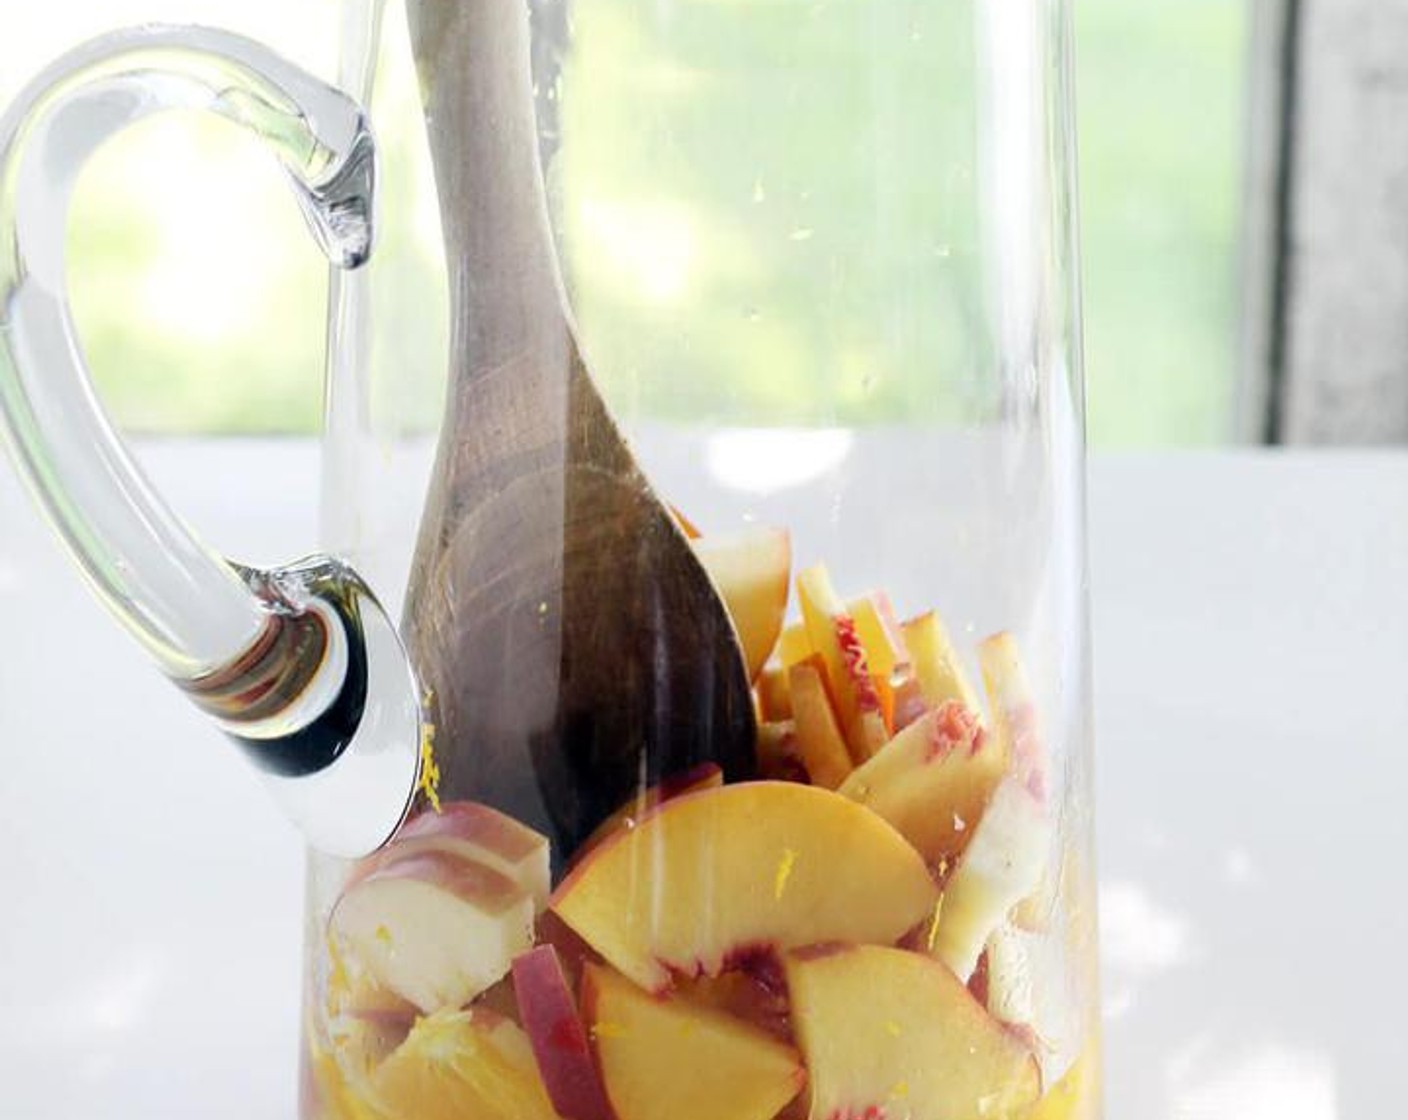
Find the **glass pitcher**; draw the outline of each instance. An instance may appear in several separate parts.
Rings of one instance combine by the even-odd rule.
[[[148,26],[90,42],[38,77],[0,123],[0,425],[18,468],[92,588],[168,677],[239,746],[310,843],[299,1115],[306,1120],[814,1118],[836,1120],[1098,1117],[1099,1109],[1080,344],[1068,10],[1062,0],[706,5],[684,0],[406,0],[405,7],[348,1],[339,92],[251,40],[207,28]],[[130,122],[173,107],[212,110],[272,147],[332,268],[321,552],[277,570],[232,563],[208,548],[163,504],[105,418],[89,383],[65,297],[64,221],[75,178],[91,151]],[[405,165],[377,163],[378,83],[401,67],[418,89],[421,144]],[[410,225],[434,228],[438,270],[408,313],[402,273],[387,272],[374,246]],[[411,336],[444,339],[436,377],[406,375]],[[430,214],[378,184],[424,174]]]

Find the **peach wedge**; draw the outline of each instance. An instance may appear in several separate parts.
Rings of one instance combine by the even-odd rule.
[[[896,827],[930,863],[943,866],[956,859],[966,846],[1007,766],[1003,743],[984,731],[975,713],[951,700],[935,711],[930,711],[902,731],[867,762],[853,772],[840,787],[840,792],[869,807]]]
[[[777,643],[782,627],[788,596],[791,556],[790,536],[784,530],[762,529],[735,534],[702,537],[691,542],[696,554],[715,584],[735,625],[743,651],[749,680],[755,679]]]
[[[797,589],[806,633],[813,649],[825,663],[830,694],[853,761],[858,765],[878,751],[889,738],[880,700],[856,623],[835,591],[825,566],[818,564],[797,575]]]
[[[1040,1072],[1033,1053],[992,1018],[943,964],[905,950],[874,946],[820,946],[790,954],[785,965],[796,1033],[811,1078],[811,1120],[846,1120],[863,1117],[902,1117],[908,1120],[1020,1120],[1040,1095]]]
[[[537,1070],[528,1038],[512,1021],[485,1011],[444,1011],[420,1020],[400,1047],[380,1065],[371,1082],[379,1116],[391,1120],[545,1120],[557,1120]]]
[[[618,1120],[771,1120],[804,1087],[806,1076],[797,1051],[758,1028],[712,1008],[691,1004],[683,999],[652,996],[609,969],[590,965],[584,975],[582,1003],[610,1101]]]
[[[555,892],[551,908],[607,961],[643,988],[657,992],[669,988],[675,976],[713,976],[761,955],[826,940],[892,943],[932,912],[939,894],[920,855],[882,818],[847,798],[819,788],[784,782],[747,782],[693,794],[667,802],[630,832],[617,833],[574,869]]]
[[[957,700],[970,710],[979,711],[979,700],[962,662],[937,612],[931,611],[903,624],[900,630],[911,659],[912,669],[920,685],[925,701],[932,707],[937,707],[949,700]]]

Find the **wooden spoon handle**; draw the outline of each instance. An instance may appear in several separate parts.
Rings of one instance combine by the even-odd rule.
[[[548,214],[536,137],[527,0],[410,0],[407,12],[423,90],[430,144],[434,159],[454,306],[452,353],[466,356],[474,370],[495,370],[527,354],[562,349],[567,317]]]

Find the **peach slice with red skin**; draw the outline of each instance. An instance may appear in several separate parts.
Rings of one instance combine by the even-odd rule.
[[[723,772],[716,763],[705,762],[684,773],[664,780],[642,791],[601,823],[582,844],[572,858],[574,864],[579,861],[592,849],[618,829],[625,827],[633,827],[636,822],[658,805],[675,797],[705,789],[718,787],[723,784]]]
[[[798,574],[797,582],[798,595],[807,636],[814,650],[823,660],[830,692],[853,762],[858,765],[878,751],[889,738],[879,695],[872,678],[866,652],[855,621],[837,594],[824,565],[816,565]]]
[[[846,607],[855,621],[858,634],[866,650],[870,671],[874,677],[888,681],[909,669],[911,658],[898,620],[888,595],[883,592],[875,591],[854,599]]]
[[[711,1008],[682,999],[651,996],[609,969],[593,966],[584,974],[582,1004],[612,1107],[621,1120],[770,1120],[803,1089],[807,1076],[796,1050],[763,1030]]]
[[[1034,692],[1016,640],[1010,633],[1002,632],[984,640],[978,647],[978,659],[991,712],[994,733],[1006,743],[1014,775],[1027,785],[1033,796],[1044,803],[1048,795],[1050,776],[1048,752]],[[1059,873],[1055,862],[1049,861],[1041,877],[1030,894],[1017,903],[1011,916],[1014,925],[1027,931],[1042,932],[1047,927],[1058,887]]]
[[[966,846],[1007,766],[1003,743],[985,732],[975,713],[950,700],[937,710],[928,712],[895,736],[882,750],[853,772],[840,787],[840,792],[873,810],[892,824],[932,865],[946,865],[956,859]]]
[[[587,857],[556,890],[550,907],[604,958],[641,987],[658,992],[669,988],[674,976],[715,975],[757,957],[822,940],[892,943],[932,912],[939,894],[921,857],[888,822],[849,799],[817,787],[767,781],[732,784],[666,802],[630,831],[617,833]]]
[[[515,959],[511,968],[522,1023],[526,1030],[550,1101],[562,1120],[616,1120],[609,1103],[589,1043],[587,1034],[555,949],[544,944]]]
[[[789,677],[797,751],[812,783],[827,789],[836,789],[846,780],[852,769],[850,753],[827,692],[825,681],[825,667],[819,654],[791,667]]]
[[[782,627],[788,596],[791,561],[790,535],[783,529],[755,529],[735,534],[709,535],[690,541],[696,554],[718,589],[738,634],[750,680],[755,679],[777,643]]]
[[[810,776],[798,746],[794,721],[790,719],[784,721],[759,723],[758,730],[757,759],[759,776],[761,779],[810,783]]]
[[[878,946],[830,945],[790,953],[785,962],[795,1032],[809,1071],[813,1120],[1020,1120],[1040,1095],[1040,1072],[1033,1053],[989,1015],[943,964],[905,950]]]
[[[515,882],[498,872],[446,851],[428,851],[393,859],[349,887],[338,900],[329,919],[331,935],[350,952],[380,986],[411,1002],[423,1013],[462,1006],[505,976],[514,957],[532,945],[534,912],[532,898]]]
[[[979,699],[960,656],[937,612],[931,611],[901,624],[901,633],[910,657],[912,669],[928,707],[936,708],[950,700],[957,700],[971,711],[980,712]]]
[[[545,907],[550,888],[549,842],[545,837],[511,817],[487,805],[468,801],[446,802],[439,811],[426,811],[406,823],[391,843],[356,866],[350,881],[355,882],[391,861],[422,853],[445,852],[473,861],[510,878],[532,896],[539,912]]]

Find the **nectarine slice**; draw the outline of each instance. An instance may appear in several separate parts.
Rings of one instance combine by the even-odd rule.
[[[1044,803],[1049,793],[1049,759],[1035,696],[1016,639],[1009,633],[1003,632],[985,639],[978,647],[978,659],[991,712],[994,733],[1004,741],[1014,777],[1027,785],[1033,796]],[[1018,902],[1012,914],[1013,923],[1023,929],[1040,932],[1046,928],[1054,905],[1059,878],[1055,863],[1048,861],[1041,877],[1028,895]]]
[[[542,945],[515,959],[512,972],[521,1020],[527,1032],[548,1096],[562,1120],[614,1120],[579,1011],[554,947]]]
[[[763,722],[758,725],[758,741],[757,750],[758,774],[762,779],[809,783],[810,777],[798,747],[795,724],[792,719],[776,722]]]
[[[883,592],[872,592],[851,601],[846,607],[854,619],[859,637],[866,650],[871,674],[877,678],[887,681],[910,666],[910,655],[889,597]]]
[[[506,975],[514,957],[532,945],[534,910],[532,897],[509,878],[477,863],[446,852],[431,851],[391,861],[347,889],[335,904],[330,919],[330,935],[346,946],[380,986],[411,1002],[424,1013],[462,1006]]]
[[[957,700],[971,711],[980,712],[979,700],[960,656],[953,644],[937,612],[930,611],[901,625],[901,633],[910,655],[912,667],[928,705],[935,708],[950,700]]]
[[[1026,1120],[1095,1120],[1098,1114],[1099,1094],[1099,1056],[1098,1041],[1087,1042],[1085,1050],[1059,1081],[1048,1090]]]
[[[818,654],[789,669],[789,687],[792,700],[797,752],[813,784],[829,789],[837,789],[852,771],[851,756],[829,698],[824,679],[825,668]]]
[[[419,1021],[399,1048],[379,1066],[372,1082],[381,1117],[397,1120],[558,1120],[537,1071],[528,1039],[517,1025],[490,1012],[476,1011],[442,1011]]]
[[[1049,832],[1043,804],[1033,797],[1026,784],[1009,775],[999,783],[947,885],[932,950],[963,982],[970,977],[986,942],[1020,900],[1030,894],[1042,878],[1048,860]]]
[[[545,907],[550,888],[549,842],[546,837],[511,817],[487,805],[468,801],[446,802],[439,812],[427,811],[407,823],[388,847],[372,859],[383,865],[390,860],[427,851],[444,851],[467,858],[506,875],[531,895],[539,912]]]
[[[952,700],[936,711],[929,711],[894,737],[882,750],[853,772],[840,787],[840,792],[872,809],[896,827],[926,859],[937,866],[952,862],[964,850],[1007,766],[1003,743],[985,732],[974,713]]]
[[[796,1050],[756,1027],[714,1009],[689,1003],[682,999],[651,996],[609,969],[591,966],[584,975],[582,1002],[612,1106],[620,1120],[770,1120],[801,1091],[807,1077]]]
[[[663,802],[675,797],[705,789],[718,787],[723,784],[723,772],[716,763],[707,762],[643,790],[598,825],[572,856],[574,863],[578,862],[592,849],[620,827],[632,827],[645,815]]]
[[[785,963],[795,1031],[810,1075],[813,1120],[851,1120],[863,1117],[902,1117],[906,1120],[1019,1120],[1040,1096],[1040,1073],[1034,1054],[990,1016],[943,964],[906,950],[875,946],[822,946],[791,953]]]
[[[780,721],[792,718],[793,712],[788,681],[788,668],[775,656],[765,664],[758,678],[757,687],[758,700],[762,718],[767,721]]]
[[[889,738],[879,698],[856,623],[835,591],[825,566],[818,564],[799,573],[797,580],[798,595],[808,639],[825,664],[829,689],[853,762],[859,764],[878,751]]]
[[[788,668],[792,665],[809,658],[814,652],[804,624],[800,622],[795,622],[784,627],[778,642],[777,655],[784,668]]]
[[[669,987],[673,975],[715,975],[751,957],[825,940],[892,943],[932,912],[939,895],[922,858],[894,828],[873,812],[831,791],[787,782],[747,782],[689,795],[667,802],[628,832],[618,832],[581,863],[556,890],[551,908],[609,962],[642,987],[658,992]]]
[[[716,586],[738,633],[750,681],[756,677],[778,641],[788,597],[791,556],[790,535],[783,529],[758,529],[734,534],[705,536],[691,542],[697,555]]]

